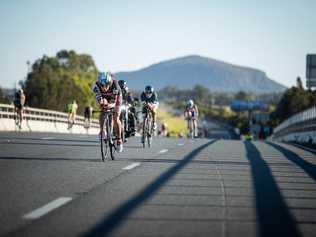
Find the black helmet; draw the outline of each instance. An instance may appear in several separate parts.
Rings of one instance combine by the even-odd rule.
[[[154,92],[154,88],[151,86],[149,85],[145,87],[145,93],[153,93]]]
[[[126,84],[127,84],[125,80],[119,80],[118,83],[121,89],[126,89]]]

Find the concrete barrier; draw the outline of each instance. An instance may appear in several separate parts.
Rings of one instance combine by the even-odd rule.
[[[274,133],[271,138],[276,141],[284,142],[288,142],[307,143],[316,144],[316,107],[311,108],[304,111],[294,115],[280,124],[279,126],[274,129]]]
[[[86,127],[85,119],[81,116],[77,116],[75,124],[70,128],[68,128],[68,114],[56,111],[39,109],[28,107],[25,108],[24,115],[24,119],[22,122],[21,130],[15,123],[14,116],[14,105],[0,104],[0,131],[12,131],[35,132],[45,132],[64,133],[87,134],[98,134],[99,130],[99,126],[98,121],[94,119],[91,123],[89,128]]]

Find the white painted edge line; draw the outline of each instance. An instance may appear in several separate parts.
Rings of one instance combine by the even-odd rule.
[[[168,152],[168,149],[162,149],[164,150],[161,150],[160,149],[159,154],[162,154]]]
[[[44,215],[53,210],[67,203],[73,199],[69,197],[61,197],[45,205],[44,206],[37,209],[23,216],[24,219],[35,219],[39,218]]]
[[[54,139],[54,137],[44,137],[40,139],[47,140]]]
[[[129,170],[134,168],[140,165],[142,163],[136,162],[137,163],[133,163],[121,169],[125,170]]]
[[[293,146],[296,146],[311,152],[316,152],[316,150],[312,149],[313,148],[306,147],[302,145],[298,144],[293,144]]]

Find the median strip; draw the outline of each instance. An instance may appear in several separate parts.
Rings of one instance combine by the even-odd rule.
[[[44,206],[37,209],[23,216],[24,219],[35,219],[39,218],[44,215],[53,210],[67,203],[73,199],[69,197],[61,197],[45,205]]]
[[[121,169],[125,170],[129,170],[134,168],[140,165],[140,163],[139,162],[133,163]]]

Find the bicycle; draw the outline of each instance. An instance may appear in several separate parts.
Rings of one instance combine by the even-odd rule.
[[[111,108],[110,109],[106,109],[99,112],[103,113],[104,119],[102,130],[100,137],[100,142],[102,161],[104,162],[108,155],[109,150],[112,161],[113,160],[115,159],[115,153],[117,149],[117,147],[115,143],[116,138],[114,137],[113,126],[113,118],[114,110],[115,109]],[[104,131],[106,131],[106,136],[104,132]]]
[[[121,107],[122,111],[121,109],[120,119],[122,126],[121,139],[122,137],[123,142],[125,142],[127,136],[128,128],[129,130],[128,123],[128,105],[124,104]]]
[[[153,127],[152,125],[153,121],[152,114],[147,104],[146,106],[145,104],[144,108],[145,116],[143,122],[143,129],[142,138],[143,148],[147,147],[146,146],[146,139],[147,141],[148,147],[152,146],[151,145],[153,133]]]
[[[194,137],[195,131],[193,130],[195,130],[193,122],[193,119],[191,118],[188,119],[189,134],[189,138],[193,139]]]

